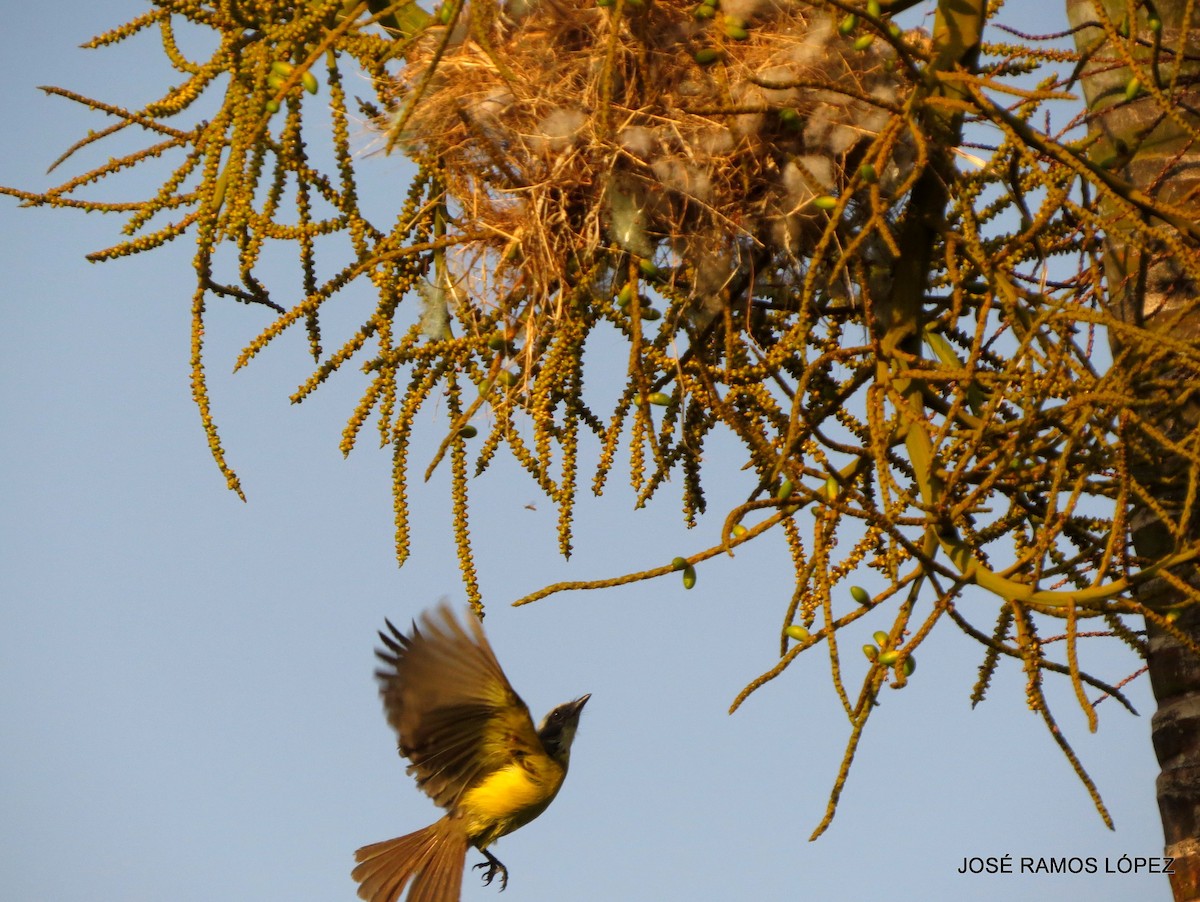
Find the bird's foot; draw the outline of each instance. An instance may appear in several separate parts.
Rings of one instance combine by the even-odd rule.
[[[501,884],[500,891],[502,892],[506,889],[508,877],[508,872],[506,867],[494,856],[486,850],[480,850],[487,860],[472,866],[477,869],[482,868],[487,868],[486,872],[483,876],[484,885],[490,885],[493,881],[498,873],[501,879]]]

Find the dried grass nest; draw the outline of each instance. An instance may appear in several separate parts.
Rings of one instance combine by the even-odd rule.
[[[911,177],[914,142],[902,112],[912,82],[891,43],[862,24],[849,28],[826,8],[798,0],[623,0],[619,7],[553,0],[469,0],[456,21],[426,31],[410,48],[396,87],[400,102],[387,123],[391,138],[413,155],[442,162],[454,233],[464,240],[454,269],[476,295],[498,297],[515,288],[547,299],[576,281],[580,272],[633,254],[647,271],[667,274],[674,292],[699,300],[693,310],[718,309],[722,290],[749,268],[793,273],[792,282],[853,239],[873,215],[885,215]]]

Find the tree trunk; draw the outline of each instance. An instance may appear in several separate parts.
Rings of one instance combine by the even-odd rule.
[[[1162,22],[1158,38],[1151,13],[1143,6],[1132,24],[1125,18],[1135,5],[1122,0],[1068,0],[1068,13],[1073,26],[1097,21],[1100,8],[1132,41],[1123,41],[1139,64],[1144,86],[1152,72],[1156,39],[1159,83],[1170,91],[1178,120],[1163,114],[1163,104],[1148,91],[1129,87],[1135,73],[1115,60],[1122,58],[1099,27],[1083,28],[1075,34],[1078,49],[1092,54],[1083,73],[1083,86],[1091,115],[1092,159],[1157,200],[1185,209],[1193,220],[1200,221],[1200,144],[1187,130],[1200,131],[1200,14],[1185,25],[1186,0],[1157,0],[1153,8]],[[1174,636],[1148,622],[1149,673],[1158,708],[1152,719],[1152,740],[1161,769],[1156,788],[1165,837],[1165,855],[1175,858],[1171,880],[1175,900],[1200,900],[1200,660]],[[1139,223],[1113,216],[1106,231],[1105,270],[1114,314],[1154,332],[1168,330],[1172,338],[1196,343],[1200,338],[1199,286],[1184,274],[1177,256],[1126,239]],[[1183,509],[1189,463],[1166,460],[1162,453],[1146,456],[1132,475],[1154,488],[1155,498],[1172,517]],[[1160,558],[1174,550],[1171,532],[1148,508],[1140,508],[1131,519],[1135,552],[1143,558]],[[1176,439],[1196,429],[1200,421],[1194,396],[1186,409],[1173,411],[1159,426]],[[1164,608],[1182,599],[1179,590],[1159,579],[1140,599]],[[1174,626],[1200,644],[1200,610],[1185,607]],[[1155,377],[1171,376],[1169,361],[1141,375],[1148,386]],[[1200,520],[1193,516],[1187,530],[1192,541],[1200,537]],[[1114,361],[1130,350],[1113,341]],[[1181,64],[1178,49],[1184,48],[1186,58]]]

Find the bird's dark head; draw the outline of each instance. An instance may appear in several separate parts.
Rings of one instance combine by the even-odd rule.
[[[569,757],[570,748],[577,730],[582,709],[590,698],[590,694],[586,694],[576,700],[559,705],[548,713],[538,729],[538,735],[547,753],[561,764],[565,765]]]

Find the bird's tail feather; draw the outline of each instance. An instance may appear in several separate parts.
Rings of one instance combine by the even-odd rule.
[[[359,884],[358,896],[368,902],[397,902],[407,886],[413,884],[407,902],[457,902],[460,898],[464,864],[468,843],[466,831],[448,816],[425,828],[405,836],[361,847],[356,853],[357,866],[351,874]]]

